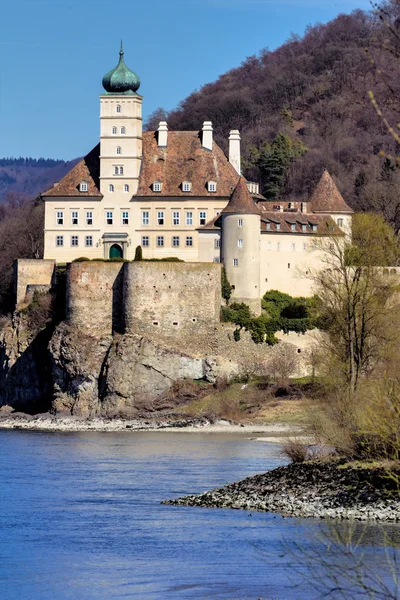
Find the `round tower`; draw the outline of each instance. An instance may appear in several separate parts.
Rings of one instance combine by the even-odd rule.
[[[222,241],[222,259],[228,280],[232,286],[231,302],[243,302],[249,306],[253,314],[259,315],[261,311],[260,282],[260,212],[248,190],[245,179],[241,177],[233,192],[229,202],[221,213]]]

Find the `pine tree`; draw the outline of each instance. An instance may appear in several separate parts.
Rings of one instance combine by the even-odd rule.
[[[134,261],[143,261],[142,248],[139,244],[139,246],[137,246],[135,252]]]

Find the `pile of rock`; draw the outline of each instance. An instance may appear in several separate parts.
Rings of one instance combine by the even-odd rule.
[[[391,473],[395,477],[388,477],[388,473],[384,469],[356,468],[339,461],[311,462],[312,461],[278,468],[272,471],[259,475],[198,495],[192,495],[163,502],[167,504],[242,509],[248,510],[278,512],[285,516],[323,518],[333,518],[400,522],[400,499],[398,489],[400,481],[400,472]]]

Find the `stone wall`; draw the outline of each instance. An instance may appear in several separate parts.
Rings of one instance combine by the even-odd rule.
[[[130,333],[178,338],[184,342],[187,337],[212,333],[219,322],[221,290],[221,265],[214,263],[133,262],[125,264],[124,293],[125,332]]]
[[[31,259],[19,259],[14,262],[14,290],[16,303],[17,307],[24,300],[27,293],[27,286],[51,286],[54,284],[55,272],[55,260]]]
[[[66,320],[70,325],[87,330],[93,330],[97,333],[110,334],[114,331],[121,332],[123,328],[122,293],[123,268],[125,263],[113,262],[76,262],[67,265],[66,306]]]

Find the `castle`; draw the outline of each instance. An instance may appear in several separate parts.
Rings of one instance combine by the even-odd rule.
[[[232,300],[246,302],[256,314],[260,309],[260,299],[267,290],[275,289],[295,295],[308,295],[312,293],[311,282],[306,277],[308,270],[318,268],[321,258],[318,241],[336,236],[343,238],[351,235],[352,210],[345,202],[326,170],[308,202],[269,202],[260,194],[258,184],[246,181],[241,173],[240,132],[235,130],[229,132],[229,158],[214,141],[212,123],[205,120],[200,131],[169,131],[167,122],[161,121],[156,131],[142,131],[142,98],[138,93],[140,82],[139,77],[125,65],[122,44],[118,65],[103,77],[104,92],[100,95],[100,142],[63,179],[42,195],[45,205],[44,260],[35,272],[51,270],[51,264],[70,262],[80,257],[109,259],[115,257],[133,260],[136,246],[142,246],[144,259],[176,257],[188,263],[223,263],[232,289]],[[29,268],[31,281],[24,275],[19,277],[19,298],[26,292],[25,283],[38,285],[47,283],[48,275],[36,278],[32,264]]]

